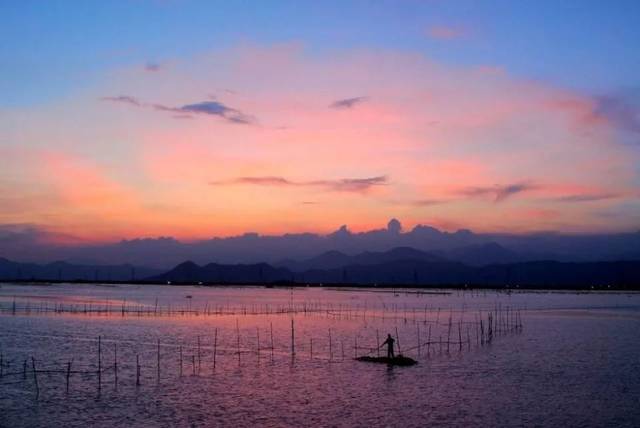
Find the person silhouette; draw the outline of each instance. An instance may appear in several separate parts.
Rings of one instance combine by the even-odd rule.
[[[386,340],[385,340],[381,346],[387,345],[387,357],[389,358],[393,358],[395,357],[394,352],[394,346],[395,340],[389,333]]]

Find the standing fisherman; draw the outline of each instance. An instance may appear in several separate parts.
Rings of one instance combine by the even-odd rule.
[[[389,333],[387,337],[387,338],[383,343],[381,346],[388,345],[387,352],[387,357],[389,358],[393,358],[395,357],[394,352],[394,346],[395,340]]]

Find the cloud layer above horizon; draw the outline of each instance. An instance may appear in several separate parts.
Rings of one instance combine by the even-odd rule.
[[[366,49],[315,53],[295,44],[240,45],[194,56],[109,70],[100,80],[50,104],[2,110],[0,117],[0,224],[34,224],[59,234],[99,240],[165,235],[189,238],[230,235],[250,231],[269,233],[308,231],[327,232],[346,222],[356,230],[376,227],[392,217],[402,218],[407,225],[430,224],[447,229],[466,227],[479,231],[524,232],[546,230],[577,232],[634,230],[640,226],[638,112],[622,99],[590,97],[564,88],[519,78],[502,70],[499,65],[454,65],[440,63],[421,54]],[[458,35],[440,28],[430,34],[446,40]]]

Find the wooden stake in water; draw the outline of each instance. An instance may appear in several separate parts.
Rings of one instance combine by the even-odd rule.
[[[271,321],[270,326],[270,331],[271,349],[271,359],[273,363],[274,355],[274,349],[273,330],[273,326]]]
[[[182,345],[180,345],[179,348],[179,376],[182,377],[183,375],[183,358]]]
[[[380,347],[379,336],[379,332],[377,328],[376,331],[376,336],[377,352],[377,356],[380,357]]]
[[[117,360],[118,362],[117,355],[117,343],[114,343],[114,379],[115,387],[117,390],[118,380],[118,365]]]
[[[332,361],[332,342],[331,333],[331,329],[328,330],[329,338],[329,361]]]
[[[420,324],[416,323],[417,345],[418,355],[419,357],[421,354],[421,345],[420,330],[419,325]]]
[[[291,322],[291,356],[294,357],[295,355],[295,335],[294,324],[294,320],[292,317]]]
[[[70,360],[67,365],[66,380],[66,391],[67,395],[69,391],[69,383],[70,379],[71,367],[72,362]]]
[[[40,396],[39,395],[39,387],[37,377],[37,372],[35,364],[35,360],[32,356],[31,358],[32,362],[32,366],[34,379],[36,390],[36,397]]]
[[[158,338],[157,341],[157,383],[160,383],[160,342]]]
[[[139,355],[136,355],[136,386],[139,386],[140,384],[140,368],[139,359]]]
[[[102,371],[101,366],[101,336],[99,336],[98,339],[98,373],[97,371],[98,379],[98,389],[102,388],[101,387],[101,375]]]
[[[217,340],[218,330],[216,327],[214,335],[214,342],[213,361],[213,365],[214,371],[216,367],[216,363],[217,345]]]
[[[449,353],[450,340],[450,336],[452,324],[452,319],[450,314],[448,325],[447,343],[447,353]]]
[[[237,318],[236,320],[236,324],[237,340],[237,348],[238,364],[240,367],[241,362],[240,345],[239,327],[239,323]]]
[[[198,364],[197,368],[199,374],[201,367],[201,359],[200,336],[197,336],[197,350]]]

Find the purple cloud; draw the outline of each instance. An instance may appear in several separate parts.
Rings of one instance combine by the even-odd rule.
[[[130,96],[125,95],[121,95],[119,96],[102,97],[101,100],[106,101],[114,102],[123,103],[139,107],[143,106],[142,105],[142,104],[137,98]]]
[[[469,187],[459,192],[462,196],[474,197],[491,196],[496,204],[509,198],[514,195],[525,192],[537,189],[538,187],[529,183],[522,182],[520,183],[516,183],[504,185],[498,185],[491,187]]]
[[[613,124],[622,129],[635,133],[640,133],[640,91],[631,91],[622,95],[611,95],[596,97],[596,113],[609,119]]]
[[[617,198],[621,195],[610,193],[598,193],[596,194],[587,194],[569,195],[557,198],[554,200],[561,202],[592,202],[613,199]]]
[[[360,96],[361,97],[356,97],[344,99],[337,100],[330,104],[329,107],[335,109],[348,109],[352,108],[358,104],[362,103],[368,100],[368,97]]]
[[[134,97],[125,95],[116,96],[102,97],[100,100],[107,101],[124,103],[138,107],[150,108],[159,111],[174,113],[173,117],[177,119],[184,119],[191,118],[193,114],[216,116],[224,119],[229,122],[239,124],[252,124],[256,123],[256,119],[252,116],[246,114],[237,109],[228,106],[218,101],[206,101],[184,105],[180,107],[174,107],[156,103],[151,104],[143,103]]]
[[[219,116],[231,122],[241,124],[251,124],[256,121],[253,117],[243,113],[237,109],[231,108],[217,101],[204,101],[202,102],[185,105],[177,109],[183,112]]]
[[[225,185],[233,185],[242,184],[264,186],[280,186],[303,187],[320,187],[330,191],[345,192],[363,193],[376,186],[387,185],[388,181],[387,176],[380,176],[364,178],[348,178],[332,180],[293,181],[283,177],[275,176],[260,176],[256,177],[238,177],[234,179],[225,181],[213,181],[208,184],[216,186]]]
[[[148,62],[144,67],[145,71],[152,72],[156,72],[160,71],[161,67],[161,65],[157,63],[152,62]]]

